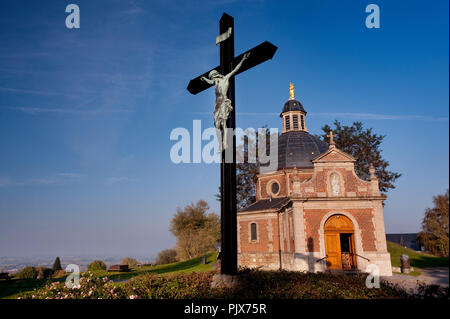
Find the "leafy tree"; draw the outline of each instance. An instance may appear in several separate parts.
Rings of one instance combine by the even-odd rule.
[[[103,261],[99,260],[95,260],[89,264],[88,269],[90,271],[106,270],[107,269],[106,265]]]
[[[126,265],[127,265],[131,268],[136,267],[139,263],[136,259],[129,257],[124,258],[121,262],[121,264]]]
[[[177,250],[175,249],[165,249],[158,253],[157,259],[156,260],[156,264],[167,264],[172,263],[177,261]]]
[[[355,171],[358,176],[363,179],[368,180],[370,176],[369,169],[371,163],[375,169],[375,174],[379,180],[379,185],[381,193],[385,193],[390,189],[395,189],[394,182],[402,175],[388,170],[389,162],[382,158],[380,146],[385,136],[373,133],[371,128],[364,129],[362,122],[354,122],[352,126],[344,126],[336,119],[333,130],[328,124],[322,127],[324,134],[321,136],[324,141],[328,143],[329,139],[328,135],[330,131],[333,131],[336,147],[356,158]]]
[[[426,209],[424,218],[422,222],[422,231],[420,232],[418,237],[424,244],[425,249],[435,255],[445,256],[449,256],[449,190],[447,189],[446,193],[442,195],[433,196],[434,207]]]
[[[24,268],[15,275],[15,278],[22,279],[36,279],[38,275],[38,273],[35,267],[29,266],[28,266]]]
[[[257,175],[259,174],[261,165],[258,154],[259,136],[258,131],[253,134],[248,134],[248,136],[244,136],[237,148],[237,153],[241,153],[243,157],[236,165],[237,174],[236,177],[236,187],[237,205],[238,209],[248,206],[256,201],[255,185],[257,180]],[[271,132],[266,125],[261,128],[265,130],[266,153],[268,154],[269,150]],[[221,190],[219,186],[219,194],[215,195],[219,202],[221,198],[220,194]]]
[[[53,270],[51,268],[47,268],[42,266],[40,266],[36,268],[37,274],[37,278],[39,279],[43,279],[50,278],[53,274]]]
[[[219,217],[213,213],[208,214],[206,213],[209,208],[207,202],[203,200],[199,200],[195,205],[192,203],[183,209],[178,208],[171,222],[170,229],[177,239],[177,243],[176,245],[178,256],[181,260],[196,257],[215,249],[216,242],[220,237],[220,224]]]
[[[60,258],[58,257],[56,257],[55,262],[54,260],[53,266],[52,268],[53,272],[58,272],[56,271],[62,270],[61,261],[60,263]]]

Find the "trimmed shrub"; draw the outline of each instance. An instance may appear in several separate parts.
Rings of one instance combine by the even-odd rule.
[[[99,260],[94,260],[93,262],[89,264],[88,269],[90,271],[106,270],[107,269],[106,265],[103,261]]]
[[[126,265],[130,266],[128,267],[131,268],[136,267],[139,263],[136,259],[129,257],[127,257],[122,260],[121,264]]]
[[[24,268],[15,275],[15,278],[22,279],[36,279],[38,275],[38,273],[35,267],[29,266]]]

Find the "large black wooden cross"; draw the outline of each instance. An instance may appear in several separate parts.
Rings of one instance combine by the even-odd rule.
[[[221,273],[233,275],[237,273],[237,212],[236,189],[236,141],[234,133],[232,140],[233,158],[233,163],[225,163],[225,152],[222,152],[221,173],[221,264]],[[224,35],[225,40],[220,41],[220,65],[190,81],[187,89],[191,94],[196,94],[207,89],[213,85],[201,80],[202,76],[207,77],[210,71],[215,70],[224,75],[230,73],[238,64],[242,59],[245,53],[250,52],[249,58],[245,62],[236,74],[236,75],[272,58],[278,48],[267,41],[234,58],[234,18],[224,13],[220,20],[220,35]],[[233,76],[229,82],[229,87],[227,97],[231,101],[233,108],[227,121],[227,128],[235,129],[235,112],[236,108],[235,99],[235,82]]]

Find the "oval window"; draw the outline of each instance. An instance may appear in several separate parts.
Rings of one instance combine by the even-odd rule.
[[[279,191],[280,187],[278,183],[277,182],[273,182],[271,186],[271,191],[273,195],[277,194]]]

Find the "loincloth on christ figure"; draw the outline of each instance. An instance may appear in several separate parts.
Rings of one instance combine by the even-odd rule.
[[[216,127],[219,128],[222,123],[228,119],[230,113],[233,109],[230,99],[225,99],[219,103],[215,103],[214,114],[214,122]]]

